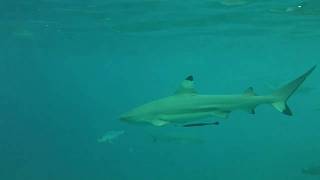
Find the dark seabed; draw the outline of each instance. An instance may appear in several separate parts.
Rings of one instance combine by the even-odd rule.
[[[0,3],[0,83],[0,180],[155,180],[272,180],[308,180],[320,178],[320,135],[319,68],[312,74],[288,103],[294,113],[292,117],[283,115],[269,105],[258,106],[255,116],[241,111],[232,112],[228,119],[210,118],[206,121],[219,121],[221,125],[186,128],[172,125],[158,127],[129,124],[119,121],[119,116],[137,105],[173,94],[183,79],[192,73],[199,93],[210,94],[226,94],[241,93],[251,85],[258,94],[267,94],[282,84],[292,80],[320,61],[320,0],[314,0],[182,0],[27,0],[7,0]]]

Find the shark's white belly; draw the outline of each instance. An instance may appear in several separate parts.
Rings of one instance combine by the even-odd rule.
[[[213,113],[211,112],[203,112],[199,113],[192,113],[176,114],[164,115],[166,114],[160,115],[158,119],[172,123],[184,123],[196,120],[198,120],[206,118],[213,116]]]

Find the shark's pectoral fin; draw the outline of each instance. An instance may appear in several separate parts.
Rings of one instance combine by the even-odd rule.
[[[152,120],[151,123],[152,124],[155,126],[163,126],[169,124],[169,122],[161,120]]]
[[[195,89],[194,85],[193,76],[191,75],[187,77],[182,81],[182,82],[179,87],[176,91],[175,93],[176,95],[187,94],[195,94],[198,92]]]
[[[222,118],[226,118],[224,119],[228,118],[228,117],[230,113],[230,111],[220,111],[216,110],[218,111],[214,111],[213,110],[212,115],[215,116]]]

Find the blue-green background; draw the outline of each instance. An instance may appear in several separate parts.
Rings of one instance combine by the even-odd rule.
[[[220,125],[189,129],[171,126],[160,128],[137,126],[118,121],[119,115],[142,103],[172,94],[187,75],[194,75],[197,90],[201,93],[219,94],[242,93],[248,86],[253,86],[257,94],[267,94],[271,91],[266,84],[273,83],[277,86],[295,78],[320,60],[319,48],[320,32],[320,2],[313,0],[303,2],[299,0],[268,1],[251,0],[241,5],[226,6],[214,0],[77,0],[10,0],[1,2],[0,15],[0,180],[61,180],[65,179],[90,180],[165,180],[169,179],[200,180],[232,180],[236,179],[253,180],[288,179],[292,180],[313,179],[318,177],[302,174],[300,170],[312,164],[320,164],[320,136],[318,70],[313,73],[303,86],[313,89],[309,93],[298,92],[288,102],[295,116],[286,117],[268,105],[258,107],[254,116],[241,111],[232,113],[229,119],[221,121]],[[147,133],[153,131],[183,133],[202,138],[206,143],[196,144],[154,143]],[[113,144],[98,143],[97,139],[110,130],[124,130],[125,134],[116,139]],[[302,8],[296,8],[302,3]]]

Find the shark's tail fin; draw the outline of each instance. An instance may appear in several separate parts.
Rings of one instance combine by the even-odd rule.
[[[273,103],[272,104],[276,109],[284,114],[291,116],[292,114],[291,110],[290,109],[287,104],[287,101],[291,96],[299,87],[312,72],[316,67],[316,65],[309,70],[305,73],[296,79],[283,86],[277,90],[272,94],[277,100]]]

